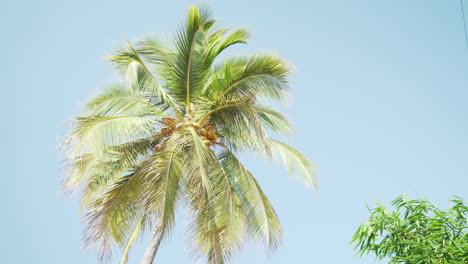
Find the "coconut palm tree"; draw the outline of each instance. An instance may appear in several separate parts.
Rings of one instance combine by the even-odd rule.
[[[242,245],[245,239],[262,239],[270,249],[275,250],[281,241],[281,227],[274,209],[255,178],[235,155],[241,151],[252,151],[275,160],[283,160],[291,175],[296,175],[308,185],[314,186],[315,166],[297,150],[269,137],[267,133],[289,134],[292,127],[282,114],[267,106],[268,102],[283,101],[290,89],[287,78],[291,70],[289,65],[279,57],[265,53],[258,53],[248,56],[218,56],[233,44],[245,43],[250,33],[245,29],[231,30],[217,26],[207,10],[191,6],[185,23],[179,28],[171,44],[167,44],[153,37],[145,38],[133,44],[128,43],[109,58],[120,74],[121,80],[105,88],[87,102],[81,116],[72,122],[63,144],[66,148],[67,174],[64,184],[65,190],[81,190],[85,224],[84,240],[87,246],[98,247],[100,260],[109,260],[114,247],[121,247],[123,251],[120,263],[125,263],[131,246],[141,234],[152,230],[152,239],[141,263],[152,263],[162,239],[172,231],[177,206],[184,205],[190,218],[188,230],[195,254],[206,258],[208,263],[226,263]]]

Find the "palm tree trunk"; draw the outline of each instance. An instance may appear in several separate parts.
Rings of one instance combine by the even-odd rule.
[[[155,229],[153,233],[153,237],[147,249],[146,250],[141,262],[141,264],[152,264],[153,262],[163,237],[162,235],[161,224],[157,223]]]

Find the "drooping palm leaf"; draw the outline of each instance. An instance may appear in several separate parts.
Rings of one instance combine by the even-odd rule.
[[[163,116],[168,114],[157,106],[157,101],[155,102],[150,93],[142,91],[135,91],[123,83],[115,83],[104,88],[101,93],[92,98],[86,105],[85,115],[114,116],[118,116],[133,115],[143,113],[155,116]]]
[[[290,135],[293,130],[292,125],[283,114],[268,107],[260,104],[257,104],[253,107],[259,118],[261,123],[266,127],[272,131],[276,133],[286,135]]]
[[[144,174],[145,184],[142,193],[148,205],[146,209],[150,212],[155,213],[158,217],[157,221],[160,222],[159,226],[163,235],[169,233],[174,224],[174,217],[177,201],[180,195],[180,180],[182,176],[182,169],[183,167],[181,153],[181,146],[179,142],[174,142],[166,149],[153,155],[150,162],[140,169],[140,173]]]
[[[131,44],[127,44],[127,47],[120,50],[108,59],[113,62],[117,69],[124,75],[134,91],[145,91],[151,93],[152,97],[166,108],[171,108],[181,121],[182,117],[180,113],[180,107],[177,103],[160,84],[151,69],[141,57],[137,50],[135,50]],[[170,64],[170,59],[167,57],[162,55],[158,56],[162,51],[156,50],[153,43],[153,54],[152,61],[161,60]],[[141,49],[144,55],[145,47],[141,43],[142,48]]]
[[[194,216],[189,228],[194,246],[194,252],[198,257],[206,256],[208,263],[224,263],[229,261],[234,253],[238,251],[245,238],[247,223],[241,199],[230,176],[217,156],[213,151],[210,155],[213,162],[207,165],[207,169],[209,172],[209,179],[213,184],[210,194],[204,190],[200,191],[196,190],[204,187],[199,184],[194,186],[188,181],[189,189],[188,194],[190,198],[190,211]]]
[[[94,200],[87,210],[85,219],[86,223],[85,242],[87,246],[97,245],[99,252],[99,258],[102,260],[110,260],[111,254],[111,250],[114,245],[122,245],[126,243],[127,234],[132,232],[133,223],[138,221],[141,217],[142,212],[141,210],[143,205],[138,197],[138,193],[142,183],[141,178],[138,173],[134,172],[122,177],[110,189]]]
[[[151,118],[145,117],[143,112],[142,115],[128,116],[96,116],[78,117],[72,124],[72,128],[66,138],[64,145],[69,146],[68,151],[68,156],[73,158],[87,152],[98,153],[104,151],[106,147],[114,145],[122,144],[136,139],[153,136],[159,123]]]
[[[273,250],[276,250],[280,243],[282,238],[281,227],[276,214],[271,204],[259,185],[257,181],[253,176],[242,164],[232,152],[227,149],[220,154],[220,158],[227,175],[231,180],[236,189],[242,202],[243,209],[248,221],[248,231],[250,236],[256,239],[263,239],[268,247]]]
[[[120,177],[131,168],[137,168],[140,164],[145,156],[151,154],[154,147],[159,141],[159,139],[154,137],[149,137],[106,148],[104,152],[93,155],[94,160],[86,169],[88,173],[75,174],[75,182],[81,178],[79,177],[87,177],[81,180],[86,182],[86,186],[83,193],[82,200],[82,205],[86,206],[88,201],[101,194],[101,191],[114,183],[116,179]]]
[[[305,184],[314,188],[317,188],[317,168],[315,165],[296,149],[286,144],[270,138],[270,143],[271,149],[275,153],[271,156],[277,160],[282,160],[289,173],[289,175],[301,181]]]
[[[136,220],[136,222],[134,227],[133,230],[129,236],[126,244],[121,257],[119,264],[123,264],[127,263],[128,255],[130,251],[131,248],[135,242],[142,232],[142,228],[146,219],[146,214],[142,214],[137,222]]]
[[[252,95],[267,99],[284,100],[289,89],[287,77],[291,71],[289,64],[283,60],[273,55],[261,54],[256,54],[248,57],[231,57],[224,60],[221,64],[217,66],[218,70],[214,72],[211,81],[211,85],[207,91],[214,100],[220,100],[225,97],[244,95],[250,96]]]

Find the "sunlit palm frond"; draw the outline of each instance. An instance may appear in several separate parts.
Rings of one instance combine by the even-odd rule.
[[[198,257],[206,257],[208,263],[224,263],[225,259],[225,254],[220,235],[223,231],[224,226],[218,225],[217,217],[223,212],[219,210],[220,206],[216,207],[216,204],[206,194],[202,196],[198,195],[196,191],[191,197],[190,204],[190,215],[193,220],[191,222],[188,229],[190,234],[193,248],[193,253]]]
[[[232,177],[229,170],[224,167],[222,161],[223,155],[218,153],[215,166],[219,169],[214,175],[219,176],[217,187],[218,188],[217,195],[220,199],[214,204],[225,207],[222,214],[219,216],[217,221],[218,225],[223,226],[223,230],[219,235],[223,249],[224,256],[226,260],[230,259],[233,253],[239,250],[246,237],[247,221],[243,208],[242,201]]]
[[[207,9],[200,9],[193,6],[189,10],[188,17],[186,21],[179,29],[174,40],[175,49],[172,66],[172,72],[166,72],[169,74],[164,78],[170,88],[170,91],[178,101],[188,107],[194,94],[198,92],[201,88],[208,72],[209,66],[204,59],[202,55],[206,44],[206,33],[214,23]]]
[[[293,130],[292,125],[283,114],[268,107],[260,104],[256,104],[253,108],[257,114],[262,124],[273,132],[286,135],[290,135]]]
[[[189,226],[189,230],[192,236],[192,240],[194,247],[194,254],[200,257],[206,255],[208,263],[222,263],[229,258],[231,248],[227,246],[229,242],[223,235],[227,235],[226,230],[228,228],[229,210],[229,203],[231,191],[229,187],[229,183],[226,178],[214,152],[205,143],[194,129],[190,128],[187,130],[188,136],[186,167],[186,178],[184,187],[189,207],[189,213],[193,219]]]
[[[238,29],[233,31],[228,34],[225,34],[230,30],[226,28],[222,28],[212,32],[208,35],[206,39],[207,45],[206,53],[205,55],[207,62],[211,65],[220,53],[229,47],[233,45],[243,43],[247,43],[247,39],[248,39],[250,35],[247,29]]]
[[[128,237],[127,241],[120,259],[119,264],[123,264],[127,263],[129,253],[131,248],[139,236],[143,233],[144,229],[144,224],[146,220],[146,214],[142,214],[139,219],[135,222],[133,229],[133,230]]]
[[[244,96],[239,98],[225,99],[218,104],[214,103],[209,103],[205,104],[206,109],[200,109],[196,114],[196,120],[201,124],[208,122],[212,123],[220,133],[222,136],[219,141],[233,149],[240,150],[267,151],[266,146],[267,146],[266,142],[268,139],[265,127],[262,123],[262,118],[254,107],[255,103],[251,98]]]
[[[267,99],[284,100],[289,90],[288,80],[287,78],[291,72],[291,68],[287,62],[277,56],[264,54],[255,54],[247,57],[231,57],[226,59],[216,67],[218,69],[211,78],[210,86],[206,90],[214,100],[219,100],[226,96],[241,95],[249,96],[254,95],[261,99]]]
[[[135,167],[141,157],[148,154],[153,150],[154,146],[158,142],[158,138],[152,137],[140,139],[126,143],[105,148],[103,152],[99,153],[86,153],[71,159],[67,160],[67,174],[68,176],[63,183],[63,187],[65,191],[72,189],[78,190],[81,182],[85,182],[86,185],[92,185],[91,183],[98,174],[108,174],[115,171],[122,172],[122,169],[131,168]]]
[[[180,120],[182,117],[180,113],[179,114],[180,108],[176,102],[165,90],[160,84],[150,66],[147,65],[145,60],[141,57],[137,50],[129,43],[128,43],[126,48],[123,48],[119,50],[113,55],[109,57],[109,60],[113,62],[117,69],[121,71],[125,77],[127,82],[129,83],[134,91],[145,91],[151,93],[152,97],[157,100],[159,104],[165,106],[161,108],[171,108]],[[155,56],[160,60],[167,61],[170,65],[170,61],[166,56],[153,54]],[[139,48],[144,52],[148,47],[144,46]],[[145,53],[142,54],[146,57],[150,56]],[[153,57],[151,61],[156,61],[157,59]]]
[[[224,263],[229,261],[234,253],[238,251],[246,236],[246,219],[242,205],[241,199],[218,157],[212,151],[211,156],[210,163],[206,165],[209,172],[209,179],[213,183],[211,194],[203,190],[199,192],[198,188],[203,188],[202,184],[194,185],[188,182],[188,192],[190,204],[190,212],[194,216],[189,229],[192,236],[192,241],[194,245],[194,252],[198,257],[206,256],[207,263]]]
[[[155,134],[157,127],[161,125],[155,120],[145,117],[146,113],[140,115],[128,116],[94,116],[78,117],[71,125],[72,127],[67,135],[63,145],[67,150],[68,157],[73,158],[89,152],[94,153],[99,153],[105,150],[106,147],[114,145],[121,144],[134,140],[151,136]]]
[[[166,150],[156,153],[144,162],[141,168],[139,168],[138,172],[144,183],[140,191],[140,197],[144,200],[145,206],[145,212],[141,217],[140,221],[136,225],[134,230],[130,236],[121,259],[121,264],[125,263],[129,251],[131,246],[138,236],[139,230],[144,224],[146,215],[156,215],[158,226],[163,237],[170,232],[175,222],[175,213],[177,201],[180,195],[180,179],[182,175],[182,170],[183,166],[181,160],[181,155],[182,141],[173,140]]]
[[[276,140],[270,139],[270,144],[273,155],[271,156],[276,160],[282,160],[289,173],[289,175],[309,186],[317,189],[317,168],[314,163],[313,163],[297,150],[294,148],[284,143],[280,142]]]
[[[113,183],[127,171],[132,168],[137,168],[141,163],[144,157],[152,153],[155,145],[159,142],[159,138],[149,137],[106,148],[105,151],[99,154],[93,154],[94,162],[87,169],[87,174],[76,174],[75,177],[85,182],[85,188],[82,197],[82,206],[86,207],[89,201],[101,194],[103,190]]]
[[[145,183],[142,193],[147,204],[147,211],[154,213],[157,217],[158,225],[161,229],[161,233],[165,235],[169,233],[173,226],[175,221],[175,213],[176,207],[180,194],[182,171],[183,166],[182,159],[183,156],[181,152],[183,147],[183,142],[175,140],[168,142],[165,149],[154,154],[144,166],[140,169],[140,173],[144,175]]]
[[[242,207],[248,222],[248,231],[250,236],[256,239],[260,239],[266,242],[267,246],[272,250],[276,250],[279,245],[280,245],[282,237],[281,227],[276,214],[271,204],[258,183],[251,173],[247,170],[232,152],[226,149],[219,155],[223,166],[223,167],[235,188],[242,202]]]
[[[139,194],[142,184],[141,178],[138,173],[134,172],[120,178],[110,189],[97,198],[87,209],[85,220],[86,224],[86,229],[84,235],[85,243],[88,247],[96,245],[98,250],[100,260],[110,260],[113,246],[118,245],[125,245],[135,226],[139,221],[144,213],[142,209],[144,205],[140,203]]]
[[[203,188],[202,184],[200,183],[190,186],[186,186],[189,199],[189,214],[192,220],[189,225],[189,230],[193,247],[193,253],[199,257],[206,256],[208,263],[224,263],[225,257],[225,249],[222,244],[221,234],[224,230],[225,226],[225,222],[223,218],[226,210],[225,201],[221,200],[222,195],[217,193],[208,194]]]
[[[97,95],[85,104],[84,115],[111,116],[129,116],[142,113],[156,117],[169,115],[158,106],[158,101],[155,101],[149,92],[141,91],[139,90],[135,91],[129,87],[129,85],[122,82],[107,86]]]
[[[221,179],[218,178],[219,174],[210,170],[210,177],[214,184],[210,195],[204,189],[200,190],[203,186],[199,184],[189,187],[188,194],[190,198],[189,203],[190,214],[193,219],[189,226],[189,230],[192,236],[192,242],[195,255],[199,257],[207,256],[206,257],[208,263],[223,263],[231,257],[231,251],[235,250],[234,244],[236,241],[232,232],[236,227],[237,222],[233,218],[239,215],[231,214],[231,209],[236,210],[230,207],[232,199],[232,191],[225,187],[226,183]]]
[[[210,178],[209,171],[215,161],[215,157],[212,152],[201,138],[199,134],[192,128],[189,128],[187,132],[186,131],[189,142],[187,152],[188,154],[186,158],[186,172],[188,185],[189,184],[197,182],[201,183],[200,193],[206,193],[207,197],[211,197],[212,195],[213,183]]]
[[[159,38],[155,36],[149,36],[137,41],[134,49],[136,53],[140,55],[140,59],[142,57],[152,66],[147,66],[147,68],[157,73],[168,64],[170,64],[172,59],[173,54],[169,46]],[[163,78],[160,73],[158,77]]]
[[[93,154],[87,153],[73,158],[66,159],[66,164],[65,168],[67,176],[64,179],[62,183],[62,191],[67,192],[75,193],[80,189],[81,185],[85,178],[89,177],[90,173],[87,173],[92,166],[95,161]]]

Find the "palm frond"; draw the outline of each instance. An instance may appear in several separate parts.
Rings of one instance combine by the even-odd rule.
[[[169,115],[158,107],[158,102],[153,99],[150,93],[139,90],[135,91],[126,84],[122,82],[116,83],[103,88],[102,92],[92,98],[85,106],[84,116],[94,115],[101,116],[118,116],[133,115],[143,113],[153,116],[164,116]]]
[[[145,117],[146,112],[139,115],[129,116],[95,116],[79,117],[71,124],[71,128],[66,137],[63,145],[67,150],[67,157],[72,158],[82,155],[84,153],[101,153],[106,147],[114,145],[121,144],[134,140],[151,136],[155,134],[157,127],[161,125],[155,120]]]
[[[201,196],[199,191],[200,185],[189,188],[189,207],[192,220],[189,226],[189,231],[194,250],[193,253],[199,257],[206,256],[208,263],[223,263],[228,257],[226,253],[230,250],[222,244],[222,235],[226,228],[225,221],[225,201],[221,200],[218,195],[212,195],[208,197],[207,193],[202,193]]]
[[[137,168],[145,157],[153,152],[154,147],[159,141],[159,139],[154,137],[149,137],[106,148],[103,153],[93,155],[94,160],[85,171],[87,173],[77,174],[74,175],[77,180],[85,181],[85,188],[83,193],[81,202],[83,207],[87,206],[89,201],[102,194],[103,190],[114,183],[116,179],[117,179],[130,170]]]
[[[233,57],[225,59],[221,64],[216,67],[218,69],[211,78],[210,85],[206,90],[214,100],[219,100],[226,96],[241,95],[250,96],[253,94],[259,98],[266,99],[284,100],[289,90],[288,80],[287,78],[291,71],[291,68],[288,63],[276,56],[264,54],[255,54],[248,57]]]
[[[318,187],[316,178],[317,174],[317,168],[314,163],[307,159],[304,155],[294,148],[284,143],[271,139],[270,140],[271,151],[273,152],[272,157],[277,160],[282,160],[289,173],[289,175],[299,180],[308,186],[310,186],[316,189]]]
[[[189,228],[194,246],[194,254],[201,256],[206,256],[208,263],[223,263],[229,258],[231,249],[228,245],[232,243],[229,239],[227,230],[228,226],[230,203],[232,191],[219,163],[215,154],[205,143],[194,129],[190,128],[186,131],[188,140],[186,161],[185,180],[184,187],[189,206],[189,211],[192,218]]]
[[[141,166],[134,173],[122,178],[108,191],[98,196],[88,208],[87,219],[88,230],[86,234],[85,239],[89,245],[100,243],[100,255],[103,259],[108,258],[110,250],[115,243],[123,246],[126,238],[125,248],[120,263],[125,263],[130,248],[136,239],[149,215],[154,215],[160,221],[163,235],[169,233],[174,223],[174,216],[176,204],[179,194],[179,183],[182,165],[177,150],[159,152],[145,159]],[[146,208],[139,215],[137,220],[136,215],[142,207]]]
[[[163,150],[154,154],[149,160],[139,171],[144,175],[145,185],[142,194],[145,198],[147,205],[147,211],[154,213],[157,217],[158,225],[161,229],[161,233],[163,236],[169,233],[174,225],[176,205],[180,195],[180,180],[182,176],[182,170],[183,166],[182,159],[181,150],[183,142],[175,140],[171,142],[167,142],[168,146]]]
[[[149,63],[153,67],[146,67],[156,72],[167,64],[171,62],[172,58],[172,52],[170,48],[158,38],[154,36],[149,36],[137,41],[135,47],[135,51]]]
[[[165,77],[171,89],[171,93],[175,96],[180,103],[184,103],[186,107],[190,108],[191,99],[195,93],[199,90],[202,85],[210,65],[205,64],[202,55],[206,41],[206,33],[215,21],[211,19],[208,10],[202,9],[192,6],[189,10],[187,21],[181,27],[178,31],[174,43],[175,49],[172,67],[172,73]]]
[[[213,185],[211,193],[207,192],[201,183],[196,184],[192,181],[186,186],[189,199],[189,207],[192,218],[189,228],[192,238],[194,254],[200,257],[206,256],[208,263],[224,263],[230,259],[232,250],[235,250],[236,237],[239,233],[233,235],[237,223],[235,217],[240,216],[231,213],[237,208],[231,207],[235,201],[235,195],[222,175],[219,165],[214,163],[209,165],[209,175]]]
[[[128,43],[126,48],[123,48],[117,51],[115,55],[109,57],[109,60],[113,62],[117,69],[118,69],[125,75],[127,80],[135,91],[141,90],[146,91],[151,93],[151,95],[167,108],[171,108],[181,121],[183,116],[179,113],[180,107],[177,103],[163,88],[154,74],[151,69],[141,57],[137,50],[129,43]],[[164,56],[158,56],[159,59],[168,59]],[[144,52],[146,48],[140,47]],[[157,59],[153,58],[153,61]]]
[[[230,30],[226,28],[222,28],[213,32],[208,35],[206,40],[208,44],[207,46],[206,57],[207,62],[211,65],[219,54],[229,47],[233,45],[243,43],[247,43],[247,39],[251,36],[250,35],[247,29],[239,29],[235,30],[226,36],[225,34]]]
[[[281,227],[276,214],[271,204],[258,183],[251,173],[247,170],[232,152],[227,149],[225,149],[220,155],[221,162],[226,173],[230,179],[238,194],[242,202],[242,207],[248,222],[248,232],[250,236],[256,239],[264,240],[271,250],[276,250],[279,245],[280,245],[282,237]]]
[[[241,199],[227,172],[224,170],[223,165],[213,152],[213,163],[208,165],[210,179],[213,184],[212,193],[210,196],[205,192],[196,191],[200,187],[195,187],[189,183],[188,191],[190,200],[190,207],[193,218],[189,228],[194,246],[194,253],[199,256],[207,256],[207,263],[223,263],[228,262],[239,249],[246,236],[246,220]]]
[[[127,263],[128,255],[129,253],[131,248],[136,240],[142,232],[143,231],[144,223],[146,219],[146,215],[142,214],[139,220],[137,221],[133,230],[129,236],[123,252],[120,260],[119,264],[123,264]]]
[[[66,164],[65,169],[67,173],[62,183],[62,191],[67,192],[76,193],[80,188],[81,184],[84,180],[89,175],[88,171],[95,161],[93,154],[87,153],[77,157],[71,158],[65,160]]]
[[[85,243],[87,247],[97,246],[98,250],[100,261],[110,260],[112,249],[115,245],[124,245],[127,241],[128,234],[133,231],[132,227],[141,219],[142,209],[138,193],[142,184],[141,177],[135,172],[122,177],[107,191],[96,199],[89,207],[85,216],[86,228],[84,235]]]
[[[228,145],[231,149],[240,150],[248,150],[268,152],[267,145],[268,138],[263,121],[266,117],[259,114],[263,110],[255,107],[254,99],[244,96],[240,98],[224,99],[220,104],[206,103],[204,107],[208,109],[200,109],[196,114],[196,120],[201,124],[208,122],[214,124],[216,128],[223,136],[220,140],[223,144]]]
[[[204,200],[207,205],[204,206],[192,207],[194,220],[191,229],[194,252],[193,253],[199,257],[206,256],[207,260],[207,263],[213,264],[224,263],[228,257],[225,254],[225,249],[222,244],[220,234],[224,231],[222,227],[218,226],[216,220],[217,215],[216,210],[213,206],[209,200],[206,196]]]
[[[203,141],[198,133],[192,128],[188,128],[186,133],[188,134],[190,144],[188,147],[188,153],[190,153],[186,161],[188,182],[200,182],[201,184],[200,194],[205,193],[209,197],[211,197],[212,193],[213,184],[210,179],[209,174],[209,169],[215,158],[212,152],[206,145]]]
[[[293,130],[292,125],[283,114],[268,107],[260,104],[257,104],[253,107],[256,112],[262,124],[274,132],[286,135],[290,135]]]
[[[224,206],[225,208],[216,210],[223,213],[218,215],[217,224],[223,227],[222,231],[219,235],[223,249],[223,253],[225,260],[229,260],[231,258],[232,254],[239,250],[246,237],[246,226],[247,220],[244,213],[242,201],[235,184],[232,180],[232,175],[229,175],[230,171],[224,167],[222,161],[223,155],[218,155],[216,160],[217,164],[213,165],[220,168],[214,175],[219,177],[217,186],[218,190],[216,192],[219,200],[214,202],[216,206]]]

